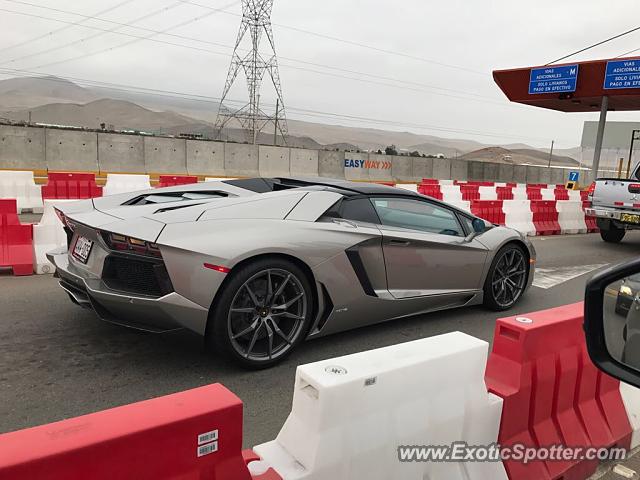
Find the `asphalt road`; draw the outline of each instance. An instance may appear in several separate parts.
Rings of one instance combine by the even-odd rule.
[[[575,274],[577,266],[611,264],[636,256],[640,253],[640,232],[633,232],[619,245],[604,244],[597,234],[573,236],[541,237],[533,239],[538,253],[538,267],[558,285],[545,288],[533,287],[513,310],[501,315],[477,307],[427,315],[361,329],[308,342],[283,364],[267,371],[255,372],[244,371],[204,352],[200,337],[186,332],[157,335],[141,333],[101,322],[91,312],[72,305],[51,276],[16,277],[0,275],[0,433],[71,417],[216,382],[221,382],[243,399],[245,406],[245,447],[274,439],[290,409],[294,377],[296,365],[458,330],[491,342],[496,317],[530,312],[582,300],[584,284],[591,273],[565,280]]]

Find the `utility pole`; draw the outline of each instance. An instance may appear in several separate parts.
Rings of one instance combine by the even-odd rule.
[[[554,140],[552,140],[551,145],[549,157],[548,167],[551,167],[553,153],[554,145]]]
[[[283,96],[280,80],[271,20],[271,14],[274,0],[242,0],[242,19],[221,100],[215,127],[217,131],[217,138],[220,138],[223,129],[230,121],[235,119],[246,132],[246,137],[250,142],[255,144],[260,133],[268,123],[273,122],[286,143],[287,126]],[[248,90],[248,103],[240,108],[229,113],[223,105],[241,69],[245,74]],[[275,90],[278,106],[275,117],[271,117],[261,110],[259,104],[260,88],[266,72]],[[266,36],[269,55],[266,59],[260,51],[260,43],[263,36]],[[243,40],[247,35],[251,37],[251,44],[247,48],[242,46]]]
[[[278,123],[279,99],[277,99],[276,102],[275,118],[274,123],[274,135],[273,144],[277,146],[277,139]]]
[[[634,143],[636,140],[640,140],[640,136],[636,136],[640,134],[640,130],[632,130],[631,141],[631,142],[628,161],[629,165],[630,166],[632,162],[632,158],[634,147]]]

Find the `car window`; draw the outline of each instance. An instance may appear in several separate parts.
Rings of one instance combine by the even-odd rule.
[[[464,236],[463,231],[453,211],[441,206],[424,201],[400,198],[373,198],[372,202],[379,217],[382,225],[392,226],[432,233],[457,236]]]
[[[460,218],[464,226],[469,233],[474,232],[473,223],[473,219],[463,215],[460,215]]]
[[[340,210],[340,217],[349,220],[369,223],[380,224],[380,221],[376,212],[368,198],[357,198],[343,201]]]

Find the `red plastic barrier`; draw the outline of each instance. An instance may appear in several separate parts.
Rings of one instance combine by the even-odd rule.
[[[423,178],[421,182],[421,184],[439,184],[439,180],[438,179],[424,178]]]
[[[555,201],[547,201],[539,200],[537,201],[531,201],[530,203],[533,214],[533,221],[538,235],[555,235],[561,233],[561,228],[558,221],[558,213]]]
[[[254,480],[282,480],[282,478],[274,469],[270,467],[266,472],[260,475],[253,475],[252,478]],[[260,457],[251,449],[247,449],[242,452],[243,458],[247,465],[254,461],[260,461]]]
[[[513,182],[509,182],[511,183],[506,183],[506,186],[509,187],[513,188],[517,187],[517,183]]]
[[[505,214],[503,211],[503,201],[499,200],[475,200],[477,201],[472,201],[470,205],[472,213],[477,216],[494,224],[503,225],[505,224]]]
[[[589,200],[588,196],[589,192],[585,190],[581,191],[580,190],[581,199],[582,201],[586,201]]]
[[[159,175],[159,181],[158,188],[191,184],[198,183],[198,176],[181,176],[163,175]]]
[[[30,224],[21,224],[17,214],[17,201],[14,199],[0,199],[0,267],[11,268],[14,275],[19,276],[29,275],[33,274],[33,226]]]
[[[42,199],[86,199],[102,196],[102,187],[97,185],[95,179],[95,174],[91,173],[76,173],[50,172],[48,175],[48,183],[42,187]]]
[[[548,185],[543,183],[535,183],[530,184],[527,184],[527,187],[529,188],[537,189],[548,188]]]
[[[469,201],[476,200],[480,200],[479,186],[477,185],[461,184],[459,185],[462,196],[462,200]]]
[[[497,196],[498,200],[514,200],[513,187],[509,186],[499,186],[497,187],[496,188]]]
[[[49,480],[86,479],[99,480],[123,479],[228,480],[251,480],[250,475],[242,455],[242,401],[222,385],[215,384],[37,427],[0,435],[0,480],[45,478]]]
[[[503,447],[518,444],[536,448],[557,445],[606,448],[615,446],[629,449],[631,437],[631,427],[619,391],[619,382],[600,372],[589,359],[586,349],[583,329],[583,303],[579,303],[534,313],[499,319],[496,324],[492,351],[488,360],[485,376],[488,390],[504,399],[498,442]],[[534,461],[527,464],[518,461],[506,460],[504,464],[510,479],[527,480],[579,480],[589,477],[597,469],[597,461]]]
[[[589,233],[599,232],[599,228],[597,226],[596,218],[591,216],[586,216],[585,214],[585,222]],[[587,208],[591,207],[591,201],[589,200],[584,200],[583,198],[582,207],[583,211]],[[584,193],[586,192],[581,192]]]
[[[541,187],[533,186],[527,186],[526,191],[528,200],[533,201],[538,200],[542,200]]]
[[[421,184],[417,186],[418,193],[427,196],[441,200],[443,199],[443,195],[440,189],[440,184]]]
[[[554,189],[554,195],[556,200],[569,200],[569,195],[568,191],[564,188],[558,188]]]
[[[479,187],[482,186],[490,187],[491,186],[495,186],[495,182],[475,181],[469,181],[465,183],[468,185],[477,186]]]

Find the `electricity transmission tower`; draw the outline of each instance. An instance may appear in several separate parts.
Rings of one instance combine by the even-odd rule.
[[[279,133],[286,142],[287,127],[283,97],[279,74],[271,21],[271,13],[274,0],[242,0],[242,19],[225,85],[222,96],[215,126],[219,138],[224,127],[228,125],[232,120],[236,120],[246,132],[248,141],[255,144],[261,131],[269,124],[274,124],[274,132]],[[249,100],[247,104],[234,111],[228,111],[223,104],[241,69],[244,71],[247,83]],[[275,114],[271,115],[264,112],[260,106],[260,88],[266,72],[274,85],[277,99]],[[268,53],[265,58],[259,51],[261,41],[263,34],[268,38]],[[240,48],[248,33],[252,42],[250,48],[246,49]],[[245,50],[249,52],[242,55]]]

